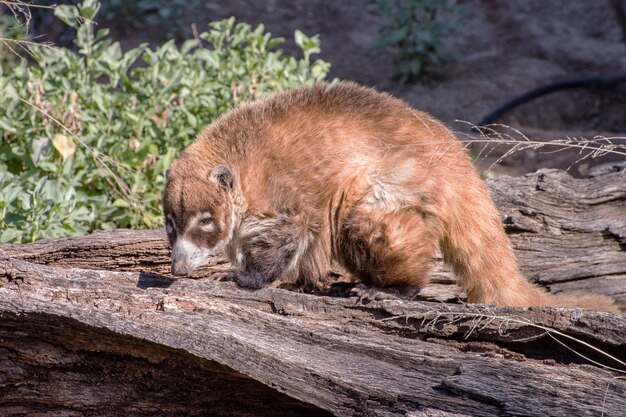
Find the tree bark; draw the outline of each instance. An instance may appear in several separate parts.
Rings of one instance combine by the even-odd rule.
[[[447,416],[539,415],[564,416],[622,416],[626,407],[626,317],[572,309],[519,309],[423,301],[384,300],[364,304],[331,292],[309,294],[273,288],[252,291],[239,288],[230,280],[230,265],[217,257],[192,280],[168,277],[169,261],[164,232],[117,230],[20,246],[0,245],[0,415],[119,416],[169,415],[268,416],[296,415]],[[553,291],[590,290],[614,297],[623,309],[626,303],[626,183],[623,165],[597,171],[590,179],[575,179],[560,171],[546,170],[520,178],[500,178],[488,181],[526,276]],[[454,300],[461,295],[446,268],[440,268],[431,284],[420,293],[427,300]],[[343,279],[341,269],[333,277]]]

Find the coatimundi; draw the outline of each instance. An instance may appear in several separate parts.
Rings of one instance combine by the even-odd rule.
[[[163,200],[166,227],[172,249],[172,274],[189,275],[212,255],[223,252],[240,271],[236,279],[240,285],[257,288],[276,280],[311,286],[329,271],[333,259],[366,284],[378,287],[425,286],[438,248],[443,252],[445,261],[451,264],[469,302],[511,306],[572,306],[618,312],[610,299],[597,295],[562,297],[550,295],[521,276],[510,244],[486,186],[478,176],[462,144],[437,120],[386,94],[348,82],[320,83],[281,92],[232,110],[204,129],[169,170]]]

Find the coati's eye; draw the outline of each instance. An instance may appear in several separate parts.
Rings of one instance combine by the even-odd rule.
[[[211,214],[207,212],[203,213],[202,214],[198,220],[198,224],[201,229],[205,232],[212,232],[215,228]]]
[[[207,213],[203,214],[199,221],[199,224],[203,226],[206,226],[212,224],[213,221],[211,215]]]

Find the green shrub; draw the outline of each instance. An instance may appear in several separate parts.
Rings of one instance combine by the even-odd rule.
[[[80,6],[58,6],[54,13],[66,23],[76,28],[75,50],[60,48],[39,48],[32,63],[22,60],[0,77],[0,237],[0,242],[20,242],[85,233],[98,228],[131,227],[136,229],[161,225],[160,196],[164,183],[164,172],[183,147],[190,143],[202,127],[233,106],[280,89],[325,78],[329,65],[321,60],[311,62],[310,55],[319,51],[319,40],[296,31],[296,42],[303,51],[303,60],[285,55],[274,49],[283,39],[273,38],[260,26],[255,29],[231,19],[210,23],[208,31],[200,34],[200,39],[186,40],[179,48],[172,40],[153,50],[145,45],[123,52],[119,44],[108,38],[106,29],[95,32],[91,22],[100,7],[96,0],[87,0]]]
[[[461,23],[461,18],[467,13],[467,9],[457,5],[455,0],[368,0],[376,5],[379,13],[385,17],[387,21],[379,30],[379,38],[376,45],[378,48],[385,47],[392,47],[397,49],[397,57],[395,61],[395,75],[402,82],[422,81],[434,77],[443,64],[458,59],[459,54],[445,46],[444,38],[454,31]]]
[[[15,17],[7,14],[3,14],[0,9],[0,75],[8,68],[14,65],[23,54],[25,46],[23,41],[29,41],[30,40],[25,31],[24,25],[17,21]]]

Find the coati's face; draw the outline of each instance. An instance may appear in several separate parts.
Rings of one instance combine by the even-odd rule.
[[[171,270],[174,275],[188,275],[207,261],[209,257],[221,253],[232,236],[233,230],[233,213],[230,195],[233,185],[233,177],[229,168],[223,165],[218,165],[206,176],[186,176],[177,171],[176,166],[169,170],[167,176],[167,183],[163,197],[163,205],[165,217],[165,225],[171,247]]]

